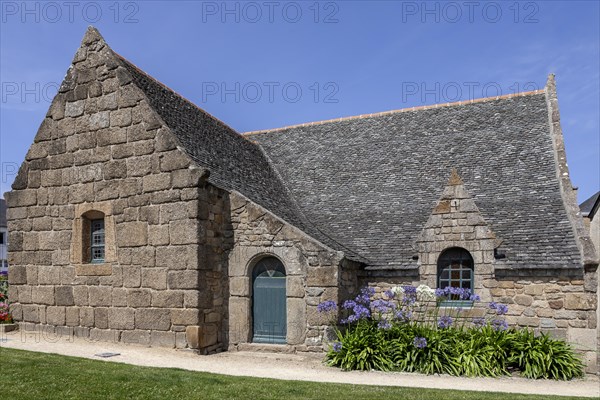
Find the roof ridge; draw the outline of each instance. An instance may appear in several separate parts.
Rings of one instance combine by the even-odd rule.
[[[531,95],[535,95],[545,93],[545,89],[532,90],[534,91],[521,92],[498,96],[486,97],[482,98],[445,103],[438,103],[430,105],[407,107],[408,108],[397,109],[374,113],[351,116],[330,119],[292,125],[276,128],[261,130],[245,132],[240,135],[247,136],[285,130],[293,128],[297,128],[301,127],[319,125],[336,122],[358,119],[362,119],[406,112],[427,110],[452,106],[458,106],[478,103]]]

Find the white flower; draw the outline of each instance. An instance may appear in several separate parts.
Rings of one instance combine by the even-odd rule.
[[[397,286],[390,289],[394,292],[396,296],[397,297],[401,297],[404,293],[404,288],[401,286]]]
[[[420,301],[431,301],[435,300],[436,296],[435,295],[435,290],[426,285],[422,284],[418,286],[416,290],[417,294],[417,299]]]

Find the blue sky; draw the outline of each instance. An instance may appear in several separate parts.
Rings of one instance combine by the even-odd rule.
[[[16,173],[81,40],[88,24],[96,26],[112,48],[148,73],[240,132],[272,128],[312,121],[544,88],[548,73],[555,73],[571,178],[582,202],[600,188],[600,10],[598,1],[472,1],[416,1],[230,1],[102,1],[40,2],[0,1],[0,81],[3,87],[0,108],[0,163],[2,167],[0,194],[9,190]]]

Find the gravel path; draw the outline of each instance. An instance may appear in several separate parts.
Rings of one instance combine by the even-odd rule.
[[[600,384],[597,376],[589,376],[585,379],[567,382],[551,381],[535,381],[518,378],[466,378],[446,376],[430,376],[418,374],[370,372],[346,372],[322,365],[322,355],[308,354],[290,354],[247,352],[228,352],[207,356],[199,356],[190,351],[147,347],[108,342],[94,342],[80,338],[66,337],[57,337],[35,333],[18,331],[0,335],[0,347],[10,348],[88,358],[143,366],[177,368],[238,376],[248,376],[292,380],[357,384],[414,387],[534,394],[541,394],[600,398]],[[121,353],[111,358],[101,358],[94,355],[103,352]]]

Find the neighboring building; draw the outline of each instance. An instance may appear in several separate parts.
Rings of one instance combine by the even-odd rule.
[[[8,261],[7,252],[8,236],[7,221],[6,216],[7,210],[6,203],[4,199],[0,198],[0,273],[7,272],[8,270]]]
[[[485,300],[509,303],[508,323],[545,331],[583,346],[590,369],[596,368],[597,257],[581,218],[567,168],[553,75],[544,90],[501,97],[352,117],[242,135],[164,86],[112,51],[94,28],[89,29],[7,196],[11,237],[9,275],[13,317],[26,329],[41,329],[93,338],[162,346],[198,348],[201,353],[266,346],[283,351],[321,351],[327,321],[316,310],[322,300],[345,300],[367,284],[381,289],[399,284],[458,285],[471,288]]]
[[[588,228],[591,239],[595,246],[597,254],[600,254],[600,215],[599,211],[600,207],[600,190],[581,204],[580,205],[581,213],[583,217],[585,225]],[[598,283],[597,300],[597,304],[600,304],[600,279]],[[597,320],[600,321],[600,306],[597,309]],[[599,351],[600,349],[600,327],[598,330],[598,335]],[[600,350],[598,353],[598,365],[600,365]]]
[[[600,215],[597,215],[600,207],[600,190],[598,192],[579,205],[580,206],[581,213],[584,219],[584,224],[589,230],[591,239],[595,246],[597,254],[600,252]]]

